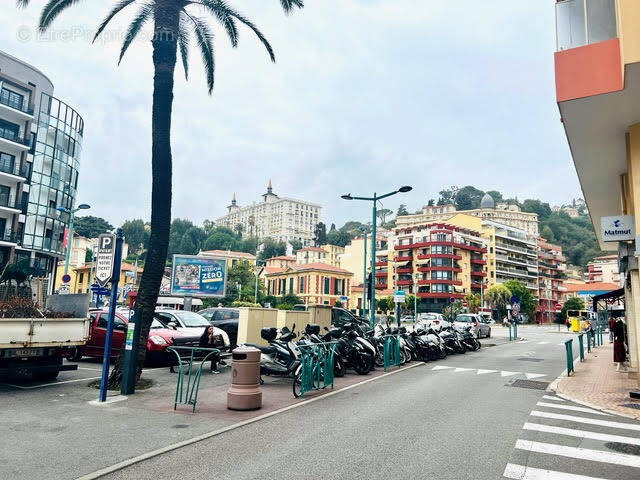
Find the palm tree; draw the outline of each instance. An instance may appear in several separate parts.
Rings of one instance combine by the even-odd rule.
[[[128,7],[136,5],[140,8],[130,24],[120,52],[118,63],[120,63],[129,46],[147,23],[153,20],[152,55],[154,70],[152,118],[152,195],[151,232],[146,260],[138,295],[136,317],[141,323],[138,364],[138,378],[141,373],[149,331],[151,325],[167,257],[171,222],[172,178],[172,159],[170,137],[173,99],[174,73],[179,49],[186,79],[188,76],[188,58],[192,35],[199,50],[204,64],[209,95],[214,87],[215,65],[213,43],[213,32],[208,22],[210,16],[221,24],[234,47],[238,45],[238,24],[243,24],[251,30],[266,49],[271,61],[276,62],[272,47],[257,27],[223,0],[118,0],[98,28],[93,41],[98,38],[116,15]],[[49,0],[43,8],[39,21],[39,29],[43,32],[47,30],[58,15],[68,8],[77,4],[81,0]],[[287,15],[296,8],[303,8],[303,0],[280,0],[281,5]],[[120,383],[122,370],[118,361],[110,380],[110,386],[114,387]],[[16,0],[19,7],[27,7],[31,0]]]

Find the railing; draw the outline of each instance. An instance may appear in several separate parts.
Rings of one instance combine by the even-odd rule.
[[[23,100],[19,102],[17,101],[13,101],[6,97],[0,94],[0,103],[14,109],[33,116],[34,109],[29,107],[28,103]]]
[[[0,206],[3,207],[11,208],[16,209],[21,209],[21,204],[16,198],[14,195],[6,194],[0,194]]]
[[[32,146],[31,145],[30,137],[28,138],[22,138],[17,134],[10,130],[4,129],[0,129],[0,137],[28,147]]]
[[[588,0],[563,0],[556,3],[556,16],[557,50],[560,51],[600,42],[617,37],[616,16],[616,0],[602,0],[598,1]]]
[[[300,389],[300,397],[303,397],[305,393],[309,391],[323,389],[330,386],[333,390],[334,382],[334,359],[337,342],[324,342],[326,343],[304,344],[298,344],[297,347],[301,354],[301,360],[300,375],[294,379]],[[294,384],[294,394],[296,391]]]
[[[383,352],[384,356],[384,369],[385,373],[389,366],[400,366],[401,362],[400,347],[399,335],[383,335],[384,341],[384,348]]]
[[[174,403],[174,410],[176,410],[178,404],[183,404],[192,405],[192,412],[195,412],[196,405],[203,365],[211,356],[220,354],[220,350],[216,349],[197,347],[185,347],[171,346],[166,349],[176,354],[179,363],[178,378]],[[197,351],[208,352],[201,362],[195,374],[193,366],[194,354]],[[187,364],[179,354],[178,349],[189,353]],[[184,386],[185,373],[183,368],[186,364],[188,366],[186,392]]]
[[[12,243],[17,243],[17,241],[18,235],[14,233],[11,229],[8,229],[4,231],[5,232],[0,231],[0,241]]]
[[[0,172],[2,172],[26,178],[28,178],[29,169],[27,166],[21,167],[20,162],[10,161],[0,161]]]

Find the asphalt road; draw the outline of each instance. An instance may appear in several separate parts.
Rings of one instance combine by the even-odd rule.
[[[564,365],[562,342],[569,335],[550,332],[547,328],[523,328],[520,332],[528,341],[483,348],[478,352],[453,356],[376,380],[286,412],[142,462],[105,477],[111,479],[231,478],[236,479],[334,479],[431,478],[443,480],[515,478],[520,479],[562,479],[571,480],[640,478],[640,424],[624,418],[605,415],[562,400],[543,390],[524,388],[513,385],[515,379],[550,383],[563,371]]]

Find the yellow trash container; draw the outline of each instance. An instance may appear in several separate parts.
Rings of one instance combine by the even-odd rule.
[[[572,317],[571,322],[572,331],[578,333],[580,332],[580,319],[578,318],[573,318]]]

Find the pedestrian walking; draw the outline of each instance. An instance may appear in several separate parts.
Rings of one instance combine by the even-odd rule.
[[[206,328],[201,337],[200,336],[199,346],[203,348],[215,348],[220,343],[221,339],[214,334],[214,330],[212,326]],[[211,356],[211,372],[215,374],[219,374],[218,365],[219,360],[220,362],[220,357],[219,353],[216,353]]]
[[[614,335],[614,347],[613,349],[614,361],[617,365],[616,371],[620,371],[621,367],[624,369],[627,356],[625,325],[623,319],[619,317],[616,320],[613,327]]]

